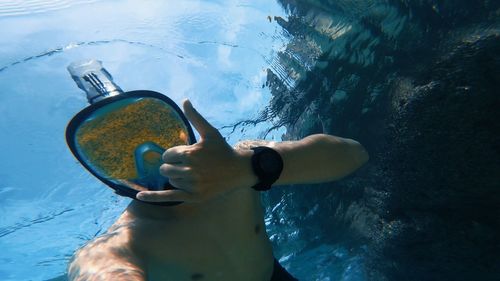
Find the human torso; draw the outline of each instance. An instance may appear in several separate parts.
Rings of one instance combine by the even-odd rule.
[[[132,203],[111,229],[118,226],[126,226],[120,235],[126,235],[125,239],[134,252],[143,263],[149,280],[154,281],[173,280],[177,281],[188,280],[215,280],[219,281],[230,280],[269,280],[272,273],[273,257],[270,243],[265,230],[262,207],[258,193],[250,189],[235,191],[216,201],[202,204],[157,208],[162,212],[153,211],[142,203]]]

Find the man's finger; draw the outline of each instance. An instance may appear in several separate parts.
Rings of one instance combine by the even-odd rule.
[[[160,174],[168,178],[188,178],[189,176],[190,168],[185,166],[168,164],[162,164],[160,167]]]
[[[190,194],[193,184],[192,186],[192,181],[183,179],[181,178],[170,178],[168,179],[170,184],[171,185],[176,188],[180,189]]]
[[[187,192],[183,190],[177,189],[172,190],[154,191],[142,191],[136,194],[136,198],[139,200],[149,202],[163,202],[184,201],[188,201],[191,195]]]
[[[199,113],[197,111],[193,106],[189,100],[185,100],[183,104],[184,112],[188,120],[191,122],[202,138],[219,137],[220,133]]]
[[[164,152],[162,156],[162,159],[164,163],[173,164],[177,164],[181,163],[186,164],[186,160],[185,155],[183,152],[187,149],[188,145],[181,145],[179,146],[171,147]]]

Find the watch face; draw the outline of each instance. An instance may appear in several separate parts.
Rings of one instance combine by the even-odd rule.
[[[269,151],[265,151],[260,155],[259,164],[264,172],[272,174],[280,172],[280,167],[281,169],[280,162],[281,162],[277,155]]]
[[[269,190],[279,177],[283,169],[283,162],[281,157],[279,153],[271,148],[262,146],[252,148],[254,154],[252,157],[252,167],[255,174],[259,177],[259,182],[255,185],[251,187],[257,190],[262,191]]]

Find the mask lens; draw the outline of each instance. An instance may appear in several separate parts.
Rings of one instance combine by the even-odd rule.
[[[161,164],[161,155],[167,149],[174,146],[189,144],[189,131],[184,121],[170,105],[158,99],[150,97],[130,97],[112,103],[99,108],[88,115],[77,127],[74,134],[74,146],[82,161],[96,174],[116,184],[123,185],[136,190],[156,190],[169,189],[168,180],[160,175],[158,171]]]

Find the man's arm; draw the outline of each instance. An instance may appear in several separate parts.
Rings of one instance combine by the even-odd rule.
[[[347,139],[325,134],[318,134],[309,136],[297,141],[272,142],[268,142],[260,140],[254,141],[248,140],[239,143],[234,146],[243,156],[244,161],[250,163],[250,159],[253,152],[249,148],[257,146],[267,146],[279,152],[283,159],[284,167],[281,175],[274,185],[294,184],[305,183],[316,183],[337,180],[349,174],[357,169],[367,162],[369,158],[368,154],[362,145],[358,142],[351,139]],[[250,174],[251,178],[256,182],[257,178]]]
[[[186,145],[169,148],[163,155],[163,163],[160,168],[160,173],[169,179],[170,184],[178,189],[157,191],[142,191],[137,194],[137,199],[144,201],[157,202],[173,201],[196,202],[206,201],[240,188],[249,188],[256,184],[258,180],[251,167],[251,158],[253,151],[248,148],[233,149],[215,128],[197,112],[189,101],[185,101],[183,105],[186,116],[200,134],[200,140],[192,145]],[[307,137],[302,140],[278,143],[272,142],[266,144],[280,153],[284,162],[284,169],[276,184],[308,183],[314,183],[338,179],[352,172],[368,160],[368,155],[362,146],[355,141],[327,135],[321,134]]]

